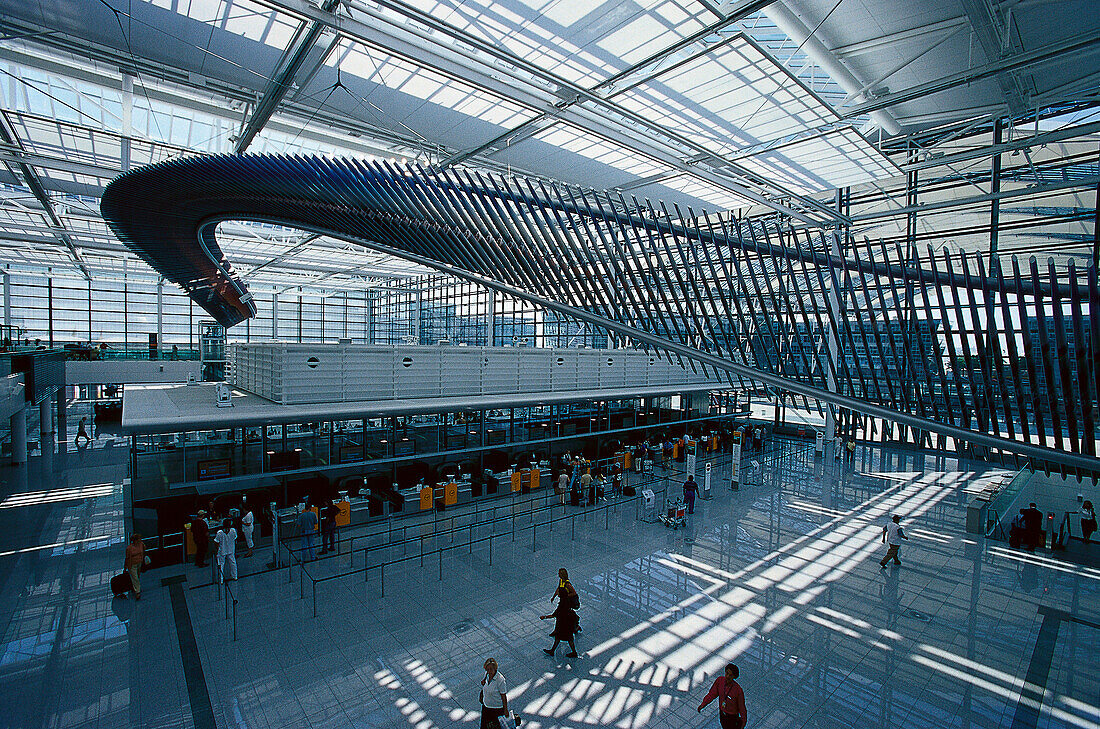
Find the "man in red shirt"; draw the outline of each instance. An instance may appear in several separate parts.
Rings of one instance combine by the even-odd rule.
[[[715,698],[719,698],[719,709],[720,725],[722,729],[741,729],[747,724],[747,712],[745,707],[744,692],[736,680],[739,674],[736,664],[728,663],[724,675],[716,679],[697,710],[699,712]]]

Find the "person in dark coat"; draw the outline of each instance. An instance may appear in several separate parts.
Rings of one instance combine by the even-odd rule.
[[[699,490],[693,475],[689,475],[683,486],[684,501],[688,508],[688,513],[694,514],[695,500]]]
[[[574,659],[578,655],[575,648],[574,639],[579,621],[577,614],[573,608],[569,606],[569,601],[563,599],[559,601],[558,606],[552,614],[540,616],[541,621],[552,617],[556,619],[555,629],[549,635],[556,640],[550,649],[542,649],[549,655],[554,655],[556,649],[561,641],[566,641],[570,647],[570,652],[566,656]]]
[[[1043,516],[1041,511],[1037,509],[1036,503],[1032,502],[1029,507],[1021,512],[1024,517],[1024,525],[1025,534],[1023,542],[1029,551],[1033,551],[1037,547],[1042,546],[1043,538],[1042,534]]]
[[[206,519],[206,512],[201,509],[192,521],[191,530],[196,549],[195,558],[195,566],[204,568],[210,540],[209,529]]]

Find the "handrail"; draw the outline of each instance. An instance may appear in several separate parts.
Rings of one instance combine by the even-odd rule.
[[[992,511],[1003,512],[1007,513],[1007,508],[1015,499],[1026,483],[1034,473],[1034,469],[1029,461],[1020,469],[1007,484],[1002,484],[1001,488],[996,491],[988,503],[988,508]]]
[[[237,608],[238,600],[234,594],[230,585],[230,581],[224,581],[226,600],[225,598],[226,620],[230,619],[230,609],[232,613],[233,642],[237,642]]]
[[[995,509],[990,509],[987,513],[992,515],[992,519],[988,519],[987,524],[992,523],[992,526],[988,526],[985,535],[987,538],[996,539],[1003,541],[1007,541],[1007,536],[1004,529],[999,512]]]
[[[396,545],[379,545],[364,548],[364,567],[333,575],[317,578],[309,575],[303,564],[299,562],[301,575],[308,576],[311,581],[313,601],[313,614],[316,618],[316,587],[318,583],[346,577],[363,572],[365,581],[369,579],[369,571],[376,568],[380,569],[380,594],[384,598],[384,567],[419,558],[423,561],[424,555],[437,554],[439,558],[439,579],[442,580],[442,553],[450,549],[457,549],[463,545],[451,542],[453,544],[441,546],[430,552],[422,552],[418,555],[408,555],[373,565],[369,564],[369,551],[373,548],[389,548]],[[624,500],[619,499],[594,507],[584,507],[585,518],[589,512],[604,510],[606,516],[612,507],[616,507],[621,503],[640,502],[643,496],[639,493],[633,497],[628,497]],[[471,524],[465,528],[470,531],[470,537],[466,544],[472,552],[472,545],[489,541],[489,564],[492,565],[492,539],[504,535],[492,533],[486,537],[473,539],[472,534],[473,529],[488,523]],[[555,519],[549,519],[544,523],[552,528],[554,522],[572,519],[575,534],[575,519],[577,514],[574,512]],[[532,551],[536,551],[536,534],[538,523],[532,518]],[[432,534],[432,536],[443,536],[447,533]],[[299,598],[304,598],[304,581],[303,593]],[[513,518],[513,535],[514,533],[514,516]],[[667,487],[666,483],[665,490],[667,496]]]
[[[451,544],[441,546],[429,552],[423,552],[423,540],[429,538],[437,539],[457,533],[464,529],[470,533],[465,543],[472,553],[473,545],[489,541],[489,563],[492,564],[492,539],[504,535],[495,533],[477,539],[473,538],[473,529],[492,525],[511,517],[513,541],[515,533],[515,513],[509,517],[493,518],[487,521],[477,522],[418,537],[380,545],[369,545],[364,548],[364,566],[336,574],[316,578],[308,572],[300,555],[295,555],[296,550],[283,543],[290,553],[298,559],[300,575],[300,599],[304,599],[304,579],[307,575],[311,582],[314,616],[316,616],[316,587],[318,583],[346,577],[363,572],[365,582],[371,569],[379,568],[381,593],[384,597],[384,567],[419,558],[422,562],[426,555],[437,554],[439,559],[439,579],[442,579],[442,555],[444,551],[458,548],[463,545],[452,538]],[[369,561],[369,554],[371,550],[392,548],[416,539],[421,539],[421,550],[419,554],[409,555],[372,565]],[[615,499],[602,505],[584,507],[582,514],[586,522],[588,513],[603,510],[605,514],[605,528],[609,528],[609,515],[612,508],[635,502],[639,507],[644,497],[640,489],[635,496]],[[522,512],[532,516],[530,527],[532,531],[532,552],[537,550],[537,511],[548,510],[552,512],[553,508],[562,505],[556,502]],[[575,537],[575,520],[577,515],[575,511],[557,518],[550,518],[542,524],[552,529],[554,523],[570,519]],[[662,480],[655,477],[651,481],[665,480],[663,494],[667,499],[668,479],[666,475]],[[292,579],[290,574],[291,564],[288,564],[288,582]],[[535,500],[529,499],[527,504]]]
[[[549,486],[540,494],[530,494],[528,498],[523,498],[519,493],[513,492],[509,502],[486,505],[485,512],[491,511],[494,515],[490,521],[478,522],[484,526],[508,519],[508,515],[495,517],[496,509],[509,508],[513,510],[543,500],[543,505],[524,510],[524,514],[552,509],[556,504],[549,505],[545,503],[556,495]],[[427,510],[406,517],[409,521],[400,525],[402,530],[402,538],[396,541],[389,539],[388,545],[405,545],[424,539],[455,534],[468,527],[454,524],[455,515],[451,516],[451,527],[445,531],[434,531],[430,534],[411,538],[405,536],[409,528],[422,527],[439,523],[439,510],[432,509],[436,518],[419,520],[415,517],[427,515]],[[353,555],[358,550],[355,546],[355,541],[361,539],[371,539],[393,531],[392,513],[384,527],[372,532],[337,538],[337,550],[333,557],[343,554],[341,545],[346,542],[351,542],[349,553]],[[288,541],[300,538],[300,534],[282,538],[283,545],[291,554],[300,553],[305,547],[291,547]],[[659,476],[654,474],[642,484],[668,479],[669,473]],[[484,499],[473,501],[475,518],[480,512],[478,507]],[[378,525],[380,521],[366,523]],[[499,496],[496,500],[503,501]]]
[[[1072,525],[1073,521],[1070,517],[1071,514],[1079,514],[1078,510],[1065,511],[1058,528],[1058,535],[1056,544],[1063,549],[1067,546],[1069,541],[1072,537]]]

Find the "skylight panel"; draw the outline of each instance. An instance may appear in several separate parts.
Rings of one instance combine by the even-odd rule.
[[[662,37],[667,27],[658,19],[651,16],[643,15],[613,33],[606,36],[599,41],[599,46],[630,64],[641,60],[654,51],[659,49],[663,44]]]
[[[638,177],[647,177],[668,172],[669,168],[624,146],[605,140],[598,136],[567,123],[559,123],[535,135],[534,138],[557,147],[571,151],[585,157]]]
[[[632,111],[661,119],[666,126],[721,154],[729,154],[745,146],[778,138],[835,121],[838,117],[829,107],[814,96],[784,69],[743,36],[738,36],[709,53],[669,69],[647,84],[616,95],[615,100]]]
[[[272,10],[250,0],[167,0],[154,3],[167,10],[171,10],[197,21],[214,26],[224,31],[276,48],[286,48],[299,25],[296,19]]]
[[[343,40],[337,53],[330,54],[327,65],[339,68],[350,88],[355,89],[360,84],[353,84],[346,78],[350,75],[366,82],[387,87],[465,115],[500,125],[521,123],[535,116],[532,111],[492,93],[426,68],[420,67],[379,49]]]
[[[727,210],[752,204],[748,200],[691,175],[683,174],[668,179],[662,180],[661,185],[711,204],[719,211]]]
[[[736,159],[737,164],[757,174],[798,193],[812,193],[888,179],[901,174],[901,170],[853,129],[846,127],[822,135],[792,142]]]
[[[599,6],[589,0],[558,0],[543,9],[543,16],[564,28],[568,28]]]

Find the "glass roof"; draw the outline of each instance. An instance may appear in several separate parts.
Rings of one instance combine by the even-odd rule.
[[[744,168],[800,193],[815,193],[887,179],[901,174],[901,170],[849,126],[822,135],[796,141],[755,153],[735,160]]]
[[[747,38],[738,35],[721,46],[665,71],[649,82],[617,94],[614,101],[635,112],[659,119],[663,125],[720,154],[731,154],[748,145],[779,138],[789,134],[836,120],[837,115]]]
[[[183,15],[193,20],[209,24],[227,32],[280,49],[288,45],[299,24],[294,18],[278,13],[259,3],[248,0],[148,0],[153,5]]]
[[[625,146],[605,140],[599,136],[571,124],[562,122],[536,134],[533,138],[551,145],[557,148],[567,150],[640,178],[649,177],[656,174],[670,173],[671,169]]]
[[[900,180],[901,170],[857,129],[865,119],[837,116],[851,97],[762,12],[713,30],[690,45],[681,42],[721,20],[737,4],[701,0],[406,0],[383,7],[366,0],[342,3],[314,46],[302,49],[304,63],[248,151],[441,162],[443,159],[474,169],[512,171],[584,186],[615,189],[697,210],[764,209],[735,193],[738,183],[774,200],[821,195],[839,187]],[[299,6],[285,0],[150,0],[88,4],[87,18],[112,20],[110,29],[72,22],[71,0],[0,0],[0,106],[71,237],[89,261],[128,256],[98,218],[98,197],[104,185],[122,170],[183,155],[227,153],[255,111],[256,102],[295,50],[316,2]],[[352,282],[383,264],[375,253],[348,250],[339,242],[316,239],[297,249],[302,235],[246,226],[226,227],[225,248],[243,273],[256,269],[255,280],[329,277]],[[64,263],[72,258],[16,168],[0,180],[0,261]],[[1016,170],[1020,185],[1090,174],[1090,168]],[[591,91],[601,102],[578,98],[570,83]]]
[[[583,0],[520,0],[513,4],[482,0],[412,0],[411,4],[438,19],[506,49],[524,60],[576,84],[592,86],[652,54],[702,29],[717,18],[704,3],[691,0],[638,0],[628,3],[604,4]]]
[[[340,68],[342,84],[345,75],[398,91],[433,105],[506,128],[518,125],[534,117],[534,112],[503,97],[410,62],[385,51],[342,39],[326,60],[326,65]],[[387,117],[392,115],[374,103],[369,92],[361,97],[347,89],[354,103],[370,116]],[[407,117],[415,116],[415,110],[411,110]]]
[[[661,180],[660,185],[703,200],[718,209],[729,210],[740,207],[748,207],[752,205],[750,201],[729,191],[718,188],[711,184],[707,183],[692,175],[683,174],[672,178]]]

